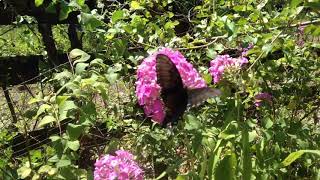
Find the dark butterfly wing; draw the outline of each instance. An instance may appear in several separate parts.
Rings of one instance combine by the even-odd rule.
[[[205,88],[192,89],[188,90],[188,107],[193,107],[198,106],[203,103],[203,102],[209,98],[221,95],[221,91],[217,89],[215,89],[208,87],[203,87]]]
[[[220,53],[218,54],[223,55],[228,54],[229,56],[233,58],[237,58],[242,55],[242,51],[240,49],[236,49],[235,48],[231,49],[226,49],[224,50]]]
[[[173,122],[177,121],[179,117],[183,114],[187,106],[188,101],[188,97],[187,90],[183,86],[182,80],[178,70],[173,62],[165,55],[159,54],[156,58],[156,64],[157,80],[161,87],[161,96],[165,106],[166,115],[163,124],[165,125],[166,123]]]

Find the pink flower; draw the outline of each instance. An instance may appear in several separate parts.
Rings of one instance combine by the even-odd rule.
[[[106,155],[97,160],[95,164],[94,176],[94,180],[124,180],[133,179],[142,180],[144,175],[144,173],[133,159],[133,155],[130,153],[126,151],[122,150],[118,150],[117,152],[116,150],[116,156],[108,155]]]
[[[252,46],[251,44],[248,48],[244,48],[242,51],[242,55],[241,56],[237,58],[233,58],[228,55],[229,54],[223,55],[218,55],[215,59],[210,62],[210,65],[209,72],[213,78],[214,83],[218,83],[222,78],[222,76],[225,70],[230,67],[235,67],[242,68],[240,67],[244,64],[246,64],[249,62],[247,58],[245,57],[249,49],[253,47]]]
[[[255,105],[256,107],[260,107],[261,106],[263,101],[265,101],[271,104],[272,102],[272,96],[268,93],[260,93],[256,95],[255,98]]]
[[[144,111],[147,116],[151,117],[153,121],[161,124],[163,122],[165,115],[165,110],[164,104],[160,96],[161,94],[161,88],[159,84],[157,84],[156,63],[156,55],[161,54],[168,56],[170,60],[174,63],[178,70],[182,79],[184,86],[191,89],[205,87],[207,86],[203,79],[192,65],[193,64],[188,63],[186,59],[179,51],[175,51],[169,48],[161,48],[160,50],[152,54],[148,57],[144,59],[142,63],[138,67],[137,74],[136,89],[136,93],[138,100],[139,105],[143,106]]]

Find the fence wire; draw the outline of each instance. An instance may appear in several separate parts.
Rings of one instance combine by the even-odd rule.
[[[56,67],[48,70],[37,76],[18,85],[6,88],[5,90],[0,92],[0,131],[7,130],[14,135],[14,136],[10,145],[6,147],[0,147],[0,152],[1,154],[1,149],[10,147],[13,151],[13,158],[16,159],[17,157],[24,156],[31,150],[41,150],[44,145],[51,143],[50,136],[54,134],[59,134],[59,127],[51,127],[47,129],[43,129],[35,128],[35,120],[31,118],[26,118],[30,112],[30,110],[37,111],[40,105],[35,103],[31,104],[28,103],[33,97],[39,93],[41,93],[45,96],[53,92],[54,92],[51,83],[40,82],[45,78],[51,77],[56,72],[61,72],[62,68],[71,70],[68,62]],[[104,109],[106,112],[99,112],[102,116],[106,115],[115,108],[117,109],[118,117],[124,118],[125,113],[128,109],[127,103],[133,102],[134,88],[133,84],[134,83],[122,80],[118,80],[107,88],[106,92],[108,95],[107,103],[103,100],[101,96],[97,94],[92,97],[92,101],[96,106],[97,109]],[[111,133],[106,125],[97,123],[86,137],[82,137],[80,140],[81,146],[80,153],[86,153],[87,149],[94,147],[103,148],[112,137],[117,137],[122,136],[120,132]],[[10,94],[11,103],[13,104],[16,117],[17,117],[18,122],[14,124],[7,101],[4,95],[4,91]],[[64,129],[70,121],[61,122],[61,125]],[[35,80],[39,83],[31,84],[27,83]],[[128,78],[129,77],[121,77],[123,78]],[[14,129],[13,127],[19,127]]]

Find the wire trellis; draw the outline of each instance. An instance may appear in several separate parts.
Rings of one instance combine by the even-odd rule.
[[[31,150],[40,150],[51,143],[50,136],[55,134],[60,135],[58,134],[65,131],[68,124],[71,120],[69,119],[65,120],[60,123],[60,127],[52,127],[44,129],[35,128],[34,120],[26,118],[25,116],[29,109],[37,110],[40,105],[35,103],[31,105],[28,103],[30,99],[40,92],[44,93],[44,96],[54,91],[49,83],[43,82],[43,78],[50,77],[54,72],[59,72],[59,68],[66,68],[71,70],[69,61],[54,68],[48,70],[35,77],[15,86],[9,87],[1,91],[0,102],[1,107],[0,116],[0,131],[6,129],[11,133],[16,134],[9,145],[5,147],[0,147],[0,153],[2,148],[11,148],[13,151],[12,158],[15,159],[19,157],[28,155]],[[133,95],[134,91],[132,82],[125,81],[121,79],[110,85],[106,92],[110,95],[107,105],[99,94],[95,95],[92,98],[93,103],[101,109],[104,109],[106,113],[116,107],[119,114],[117,116],[121,118],[125,118],[125,112],[128,108],[127,103],[134,103]],[[92,158],[93,154],[87,157],[88,149],[96,149],[99,153],[109,141],[109,140],[115,137],[123,137],[125,131],[111,131],[107,127],[105,123],[99,123],[98,120],[96,125],[92,127],[89,133],[79,139],[81,146],[79,152],[80,154],[84,154],[79,163],[80,167],[86,164],[81,165],[81,162]],[[17,123],[13,123],[6,99],[4,97],[4,92],[9,92],[12,104],[13,104],[17,117],[18,121]],[[39,83],[33,84],[27,84],[35,80]],[[21,128],[11,128],[19,126]],[[121,78],[128,78],[129,76]]]

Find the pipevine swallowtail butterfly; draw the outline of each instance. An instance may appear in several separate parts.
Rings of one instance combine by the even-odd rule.
[[[187,107],[192,107],[197,106],[204,102],[207,99],[211,97],[216,96],[220,94],[219,90],[207,87],[194,89],[189,89],[183,86],[183,82],[178,70],[173,62],[169,58],[168,56],[162,54],[158,54],[156,58],[156,64],[157,82],[161,87],[161,96],[163,103],[164,101],[166,115],[162,125],[166,125],[168,123],[173,123],[177,121],[183,114]]]

